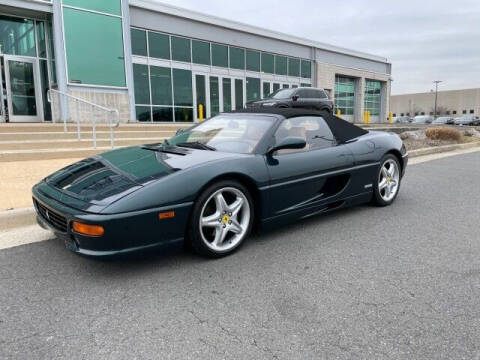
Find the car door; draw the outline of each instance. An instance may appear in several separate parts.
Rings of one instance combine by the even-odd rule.
[[[297,96],[297,100],[292,102],[292,107],[297,108],[311,108],[314,106],[314,102],[312,98],[311,99],[311,94],[309,89],[300,89],[294,94]]]
[[[268,214],[272,219],[287,215],[300,216],[317,211],[330,202],[337,200],[341,197],[343,182],[348,183],[348,176],[344,173],[353,166],[353,155],[345,145],[338,144],[325,121],[320,117],[299,117],[284,120],[277,130],[274,138],[276,143],[289,136],[305,138],[307,144],[306,148],[299,150],[282,150],[270,155],[266,155],[266,163],[270,178],[270,184],[268,188],[269,202]]]

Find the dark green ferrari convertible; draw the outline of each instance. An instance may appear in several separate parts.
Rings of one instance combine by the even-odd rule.
[[[47,177],[33,188],[33,200],[39,224],[55,232],[72,251],[89,256],[108,256],[155,248],[170,244],[183,242],[202,255],[218,257],[230,254],[239,248],[256,225],[266,228],[350,206],[371,201],[380,206],[390,205],[397,197],[408,160],[407,152],[400,138],[392,133],[365,130],[327,113],[310,110],[280,109],[249,109],[220,115],[192,127],[161,143],[119,149],[86,159],[65,168]]]

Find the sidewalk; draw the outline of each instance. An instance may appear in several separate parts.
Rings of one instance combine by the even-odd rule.
[[[77,161],[82,159],[71,159],[41,160],[29,161],[7,162],[0,162],[0,174],[3,174],[0,178],[0,212],[7,210],[32,207],[31,192],[31,188],[37,183],[51,173]]]

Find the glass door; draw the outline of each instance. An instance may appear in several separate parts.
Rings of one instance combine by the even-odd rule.
[[[233,104],[232,97],[232,79],[230,78],[225,77],[223,78],[222,79],[222,102],[221,106],[222,112],[227,112],[232,111],[233,107],[232,104]]]
[[[269,82],[264,81],[262,84],[262,98],[264,99],[268,97],[272,92],[271,83]]]
[[[36,60],[30,59],[11,57],[5,57],[5,72],[8,104],[9,122],[39,122],[42,118],[41,93],[39,89],[39,81]]]
[[[234,80],[234,101],[235,99],[234,106],[235,110],[240,110],[244,108],[245,106],[245,83],[244,79],[236,78]]]
[[[3,57],[0,57],[0,123],[4,122],[6,121],[5,112],[5,105],[4,101],[6,93],[6,87],[3,80],[3,76],[2,73],[4,72],[3,61]]]
[[[207,81],[208,78],[206,74],[194,74],[194,89],[195,109],[194,111],[195,121],[202,121],[210,117],[209,94],[209,85]]]

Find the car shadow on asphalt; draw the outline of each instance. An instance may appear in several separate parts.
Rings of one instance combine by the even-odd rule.
[[[334,210],[330,212],[295,221],[289,224],[271,229],[256,229],[242,247],[236,252],[231,255],[219,260],[202,257],[194,253],[182,244],[131,254],[107,258],[97,258],[81,257],[90,263],[107,264],[114,267],[119,266],[123,269],[131,267],[135,268],[139,266],[156,266],[161,263],[165,264],[182,262],[186,263],[195,264],[208,263],[236,257],[241,257],[245,250],[250,251],[255,251],[254,247],[261,243],[273,242],[287,234],[295,233],[310,227],[319,227],[319,233],[321,233],[321,226],[328,226],[329,222],[341,217],[354,216],[362,212],[371,210],[376,208],[368,204],[342,209]]]
[[[372,211],[372,207],[368,205],[361,205],[355,207],[337,210],[306,219],[298,220],[290,224],[270,230],[258,230],[253,234],[239,251],[230,256],[216,260],[201,257],[185,249],[183,244],[139,253],[108,258],[91,258],[72,253],[66,249],[62,241],[55,238],[51,240],[14,249],[11,251],[22,251],[22,263],[26,264],[43,262],[46,266],[43,271],[54,272],[63,269],[74,272],[76,277],[80,277],[100,279],[134,279],[153,272],[160,273],[165,276],[178,271],[212,271],[219,268],[240,267],[253,255],[264,254],[267,258],[275,241],[279,247],[285,246],[287,252],[290,241],[286,242],[281,240],[314,228],[316,233],[322,234],[322,228],[341,217],[349,217],[356,216],[365,211]],[[332,239],[320,239],[326,242]],[[22,267],[21,263],[16,265]]]

